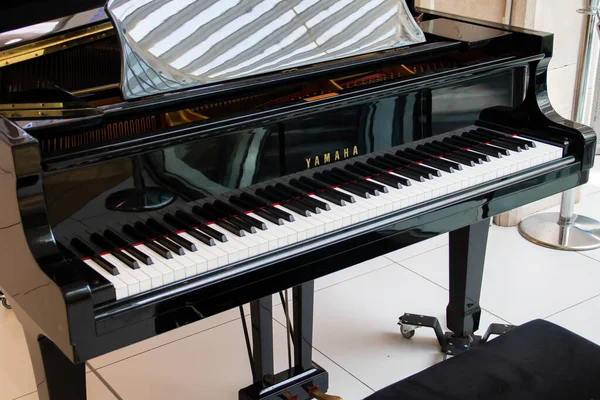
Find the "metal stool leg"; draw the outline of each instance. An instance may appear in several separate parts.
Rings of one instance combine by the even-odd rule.
[[[561,209],[559,213],[543,213],[533,215],[523,220],[519,225],[519,231],[523,237],[534,243],[547,247],[555,249],[575,251],[591,250],[600,247],[600,222],[590,218],[574,214],[575,192],[575,188],[564,192],[562,196]]]

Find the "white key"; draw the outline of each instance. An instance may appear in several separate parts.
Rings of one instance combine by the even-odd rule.
[[[113,275],[100,266],[90,259],[82,259],[86,264],[97,272],[111,283],[114,288],[115,292],[116,300],[118,300],[129,296],[128,285],[123,282],[119,277],[119,275]]]
[[[195,252],[191,252],[187,251],[188,254],[193,255],[193,257],[201,257],[203,261],[206,265],[203,265],[201,261],[197,266],[197,272],[198,274],[217,267],[218,265],[218,257],[214,253],[205,251],[207,248],[211,247],[198,240],[186,232],[179,232],[178,235],[187,240],[195,245],[198,250]]]
[[[106,255],[101,255],[102,258],[110,263],[118,269],[119,273],[119,277],[128,287],[129,296],[137,294],[141,292],[140,281],[129,274],[127,270],[121,266],[119,269],[119,263],[114,262],[115,258],[108,254],[104,254]],[[150,288],[149,281],[147,286]],[[149,279],[146,277],[148,281]]]
[[[215,224],[214,223],[211,227],[219,232],[227,235],[228,241],[224,244],[231,248],[236,253],[238,258],[237,261],[249,258],[249,250],[247,245],[241,242],[241,239],[243,239],[221,227]],[[252,245],[256,245],[253,242]]]
[[[137,244],[133,246],[139,250],[144,253],[152,259],[153,264],[149,266],[143,266],[143,268],[151,267],[159,273],[161,274],[163,282],[165,285],[174,281],[175,279],[173,270],[162,263],[156,256],[160,257],[159,255],[153,252],[151,252],[155,254],[150,254],[151,250],[143,244]]]
[[[314,225],[306,222],[307,218],[289,210],[277,205],[275,207],[290,214],[294,217],[295,221],[290,223],[291,222],[286,222],[285,224],[296,231],[298,235],[298,241],[301,241],[316,235],[316,230]]]
[[[298,240],[298,235],[296,231],[287,226],[293,224],[286,220],[282,225],[277,225],[267,220],[260,216],[256,215],[253,217],[266,224],[270,233],[277,237],[278,241],[277,249],[297,242]]]
[[[236,242],[232,242],[232,237],[234,234],[224,230],[215,224],[210,224],[210,227],[220,233],[225,234],[227,238],[227,242],[222,242],[215,240],[217,248],[223,250],[227,255],[229,264],[236,262],[242,259],[247,258],[247,249],[240,250]]]
[[[174,258],[168,259],[163,258],[161,255],[155,252],[148,247],[144,245],[145,249],[139,248],[154,259],[155,264],[157,259],[164,265],[171,269],[173,272],[175,281],[185,279],[186,274],[185,271],[185,267],[181,264]]]
[[[147,275],[150,279],[152,288],[160,287],[164,285],[162,274],[155,269],[152,265],[147,265],[137,259],[128,253],[122,249],[122,253],[137,261],[141,271]]]
[[[268,224],[262,219],[257,215],[253,213],[249,213],[248,216],[253,218],[260,222],[264,223],[267,227],[267,230],[262,230],[258,229],[257,235],[263,238],[267,243],[268,247],[268,251],[274,250],[280,247],[280,241],[281,243],[281,247],[287,245],[287,238],[285,237],[282,238],[277,235],[274,228],[276,225],[271,223],[270,225]]]

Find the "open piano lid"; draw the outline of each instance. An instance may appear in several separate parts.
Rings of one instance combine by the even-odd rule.
[[[124,99],[132,99],[253,76],[382,51],[424,42],[425,37],[412,16],[404,0],[138,0],[110,0],[106,8],[117,30],[123,49],[123,73],[121,87]]]

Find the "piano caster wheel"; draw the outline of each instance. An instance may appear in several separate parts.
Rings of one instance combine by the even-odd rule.
[[[8,303],[7,299],[6,298],[2,298],[1,301],[3,307],[9,310],[13,309],[12,308]]]
[[[416,327],[411,325],[407,325],[400,323],[398,323],[402,335],[405,339],[409,339],[413,337],[415,335],[415,331]]]

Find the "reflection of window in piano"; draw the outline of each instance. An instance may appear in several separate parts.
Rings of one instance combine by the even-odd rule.
[[[441,89],[432,90],[432,131],[433,135],[441,133],[471,125],[478,119],[481,111],[486,108],[497,106],[512,106],[512,71],[489,78],[480,79],[464,82],[463,84]]]

